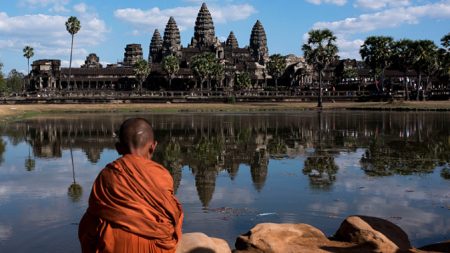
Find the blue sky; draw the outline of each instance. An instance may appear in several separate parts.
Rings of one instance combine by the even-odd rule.
[[[314,28],[329,28],[337,35],[341,58],[359,58],[358,50],[366,37],[372,35],[388,35],[395,38],[430,39],[439,44],[440,38],[450,31],[450,0],[276,0],[214,0],[208,1],[186,0],[130,0],[88,1],[66,0],[20,0],[16,1],[0,0],[0,60],[4,65],[3,72],[7,74],[12,68],[26,73],[27,65],[21,49],[30,44],[35,50],[35,56],[31,59],[61,59],[64,65],[68,65],[70,46],[70,35],[66,32],[64,23],[70,15],[76,16],[81,20],[82,29],[75,37],[74,66],[82,64],[89,53],[96,53],[103,64],[114,63],[123,59],[124,48],[126,44],[141,43],[144,50],[144,57],[148,57],[148,46],[154,29],[159,28],[161,35],[170,16],[174,17],[181,31],[182,45],[186,47],[192,37],[195,19],[202,2],[206,2],[212,15],[216,30],[216,35],[221,41],[225,40],[230,31],[234,31],[241,47],[248,45],[251,28],[258,19],[263,23],[268,39],[269,53],[294,54],[299,56],[303,55],[300,49],[308,31]]]

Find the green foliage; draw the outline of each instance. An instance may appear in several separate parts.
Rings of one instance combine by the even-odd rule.
[[[211,71],[211,75],[212,79],[216,80],[219,83],[224,78],[225,72],[224,66],[219,62],[217,60],[213,65],[212,63]]]
[[[76,34],[81,29],[81,25],[79,20],[74,16],[70,16],[72,17],[69,17],[65,24],[66,28],[66,29],[72,36]]]
[[[203,54],[199,54],[192,57],[190,67],[193,72],[200,80],[202,82],[209,76],[210,76],[212,72],[213,66],[216,62],[216,59],[214,54],[210,53],[201,53]]]
[[[23,50],[23,54],[24,52],[23,56],[28,59],[32,58],[34,55],[34,49],[32,47],[28,46],[26,46]]]
[[[3,63],[0,62],[0,93],[4,93],[7,92],[8,88],[7,90],[6,80],[4,79],[3,70],[2,72],[3,67]]]
[[[162,69],[167,73],[169,80],[169,82],[173,79],[174,75],[178,72],[180,67],[179,65],[179,61],[177,57],[173,55],[169,55],[169,56],[164,57],[162,63]]]
[[[238,90],[248,89],[251,88],[251,78],[249,73],[247,72],[243,72],[236,75],[236,82],[235,89]]]
[[[448,33],[442,37],[441,40],[441,45],[445,48],[446,48],[447,51],[450,51],[450,33]]]
[[[284,72],[286,68],[286,62],[285,57],[284,57],[279,54],[273,54],[275,55],[271,55],[270,58],[269,62],[267,64],[267,70],[270,75],[275,79],[276,85],[277,83],[277,81],[281,76]]]
[[[20,92],[23,90],[25,77],[24,74],[21,73],[14,69],[10,71],[10,72],[8,75],[6,85],[9,92],[19,93]]]
[[[366,64],[371,70],[375,77],[379,76],[383,73],[385,69],[391,65],[392,54],[392,50],[394,42],[393,37],[379,36],[368,36],[360,49],[360,53],[361,57]]]
[[[430,40],[417,40],[412,43],[412,47],[414,58],[413,62],[413,66],[417,73],[421,74],[423,73],[429,77],[437,71],[439,67],[438,56],[438,49],[434,42]]]
[[[320,72],[330,64],[337,59],[338,48],[336,44],[336,36],[334,36],[333,32],[328,29],[322,29],[324,30],[317,29],[319,30],[312,30],[308,32],[309,37],[306,44],[303,44],[302,48],[306,61],[310,64],[312,64],[317,71]]]
[[[138,82],[139,82],[139,86],[138,89],[141,90],[142,90],[142,85],[150,73],[151,69],[147,61],[143,59],[139,59],[133,66],[135,75]]]
[[[414,54],[412,46],[414,42],[411,40],[407,39],[403,39],[398,41],[393,42],[392,47],[392,63],[395,68],[400,70],[404,72],[411,68],[414,62]]]

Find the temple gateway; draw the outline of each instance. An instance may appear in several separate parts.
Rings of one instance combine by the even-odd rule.
[[[269,59],[269,51],[267,45],[266,33],[262,24],[258,19],[251,30],[248,46],[240,47],[232,30],[226,41],[222,42],[216,37],[214,23],[210,12],[204,2],[198,13],[195,24],[193,37],[187,47],[181,46],[180,32],[175,19],[171,16],[167,23],[162,37],[158,29],[155,30],[150,42],[148,60],[151,69],[151,73],[144,82],[143,87],[150,90],[167,89],[167,75],[161,65],[165,56],[176,56],[179,61],[179,69],[175,75],[170,88],[176,90],[188,90],[198,87],[198,81],[191,69],[191,61],[194,56],[205,53],[213,54],[219,64],[223,66],[224,71],[222,80],[213,82],[213,87],[222,89],[233,88],[237,75],[246,72],[250,77],[254,87],[262,87],[267,84],[268,75],[266,69],[266,64]],[[37,60],[33,61],[29,91],[87,90],[133,90],[137,83],[133,65],[140,59],[144,58],[141,44],[128,44],[125,48],[123,61],[103,67],[98,56],[93,53],[87,56],[84,64],[78,68],[69,69],[61,66],[61,60]],[[302,59],[297,57],[291,57],[292,65],[302,64]]]

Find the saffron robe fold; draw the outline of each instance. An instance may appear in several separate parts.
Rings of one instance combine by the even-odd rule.
[[[128,154],[107,165],[100,173],[94,183],[89,200],[89,206],[79,225],[79,237],[83,252],[175,252],[177,243],[181,238],[181,229],[183,218],[183,212],[180,204],[173,194],[173,180],[170,174],[164,167],[153,161],[137,156]]]

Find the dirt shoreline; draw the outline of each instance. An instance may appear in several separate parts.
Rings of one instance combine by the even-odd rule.
[[[170,113],[183,112],[259,112],[282,111],[317,110],[316,103],[282,103],[268,102],[266,103],[238,103],[234,104],[218,103],[177,103],[173,104],[167,103],[125,104],[31,104],[21,105],[17,104],[5,105],[0,105],[0,119],[4,121],[52,114],[79,113],[138,112]],[[347,102],[325,103],[322,110],[384,110],[403,111],[407,110],[416,111],[450,111],[450,101],[400,101],[396,102]]]

